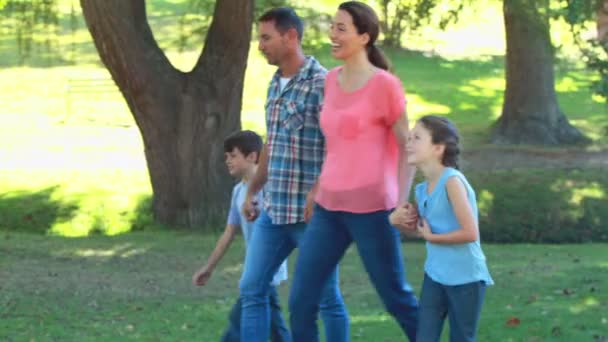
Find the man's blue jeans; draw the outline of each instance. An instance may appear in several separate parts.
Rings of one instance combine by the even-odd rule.
[[[273,224],[269,216],[262,211],[254,226],[246,257],[244,269],[240,284],[240,293],[242,301],[241,334],[242,341],[252,342],[259,341],[268,342],[270,315],[268,297],[271,280],[281,264],[294,248],[299,247],[307,229],[305,223],[278,225]],[[323,283],[319,284],[320,292],[315,303],[308,303],[316,308],[315,314],[320,309],[327,341],[342,341],[348,339],[349,329],[348,315],[338,286],[338,272],[336,264],[328,271]],[[308,246],[313,249],[309,252],[322,253],[324,252],[314,246]],[[300,247],[300,253],[304,252]]]
[[[469,342],[476,341],[477,328],[486,288],[485,282],[481,281],[461,285],[451,286],[444,285],[434,281],[425,274],[422,290],[420,304],[420,317],[417,340],[419,342],[434,342],[439,341],[446,315],[449,319],[450,329],[450,342]]]
[[[269,296],[269,302],[271,315],[270,330],[270,340],[273,342],[287,342],[291,341],[291,337],[284,320],[281,312],[281,308],[279,302],[279,297],[275,287],[271,285]],[[241,313],[242,301],[240,296],[231,310],[229,317],[229,325],[221,339],[222,342],[237,342],[241,341],[240,334]]]
[[[418,312],[418,304],[411,288],[406,280],[399,234],[388,222],[388,211],[381,211],[363,214],[327,210],[320,206],[316,205],[298,258],[289,302],[291,331],[294,342],[303,341],[318,341],[319,337],[316,322],[317,307],[313,304],[317,302],[321,294],[322,286],[327,280],[350,244],[354,241],[367,272],[386,309],[397,321],[410,340],[415,341]],[[347,340],[330,340],[336,342]]]

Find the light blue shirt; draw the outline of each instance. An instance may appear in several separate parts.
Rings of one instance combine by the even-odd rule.
[[[477,241],[463,244],[442,244],[426,243],[427,257],[425,264],[425,271],[430,278],[439,283],[451,286],[465,284],[478,281],[483,281],[488,285],[492,285],[493,281],[489,273],[486,263],[486,259],[478,239]],[[446,186],[447,180],[452,177],[457,177],[465,186],[469,203],[472,209],[476,221],[478,222],[478,211],[475,192],[462,173],[452,167],[446,167],[432,192],[428,194],[428,182],[419,183],[414,190],[420,216],[426,219],[431,229],[434,234],[445,234],[461,228],[449,199]]]
[[[230,225],[237,225],[241,227],[243,234],[246,246],[250,240],[253,227],[253,222],[247,220],[243,214],[241,209],[245,201],[248,188],[247,184],[243,182],[240,182],[235,185],[233,189],[230,209],[228,215],[227,223]],[[287,258],[280,266],[278,270],[275,274],[271,283],[274,287],[287,279]],[[262,205],[263,197],[261,192],[255,195],[259,205]]]

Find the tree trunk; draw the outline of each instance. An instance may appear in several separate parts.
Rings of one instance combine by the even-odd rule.
[[[173,67],[157,44],[147,21],[144,0],[80,0],[84,16],[102,61],[108,69],[123,95],[142,134],[154,198],[153,209],[158,222],[171,225],[208,227],[222,217],[230,198],[231,181],[224,167],[222,141],[226,135],[240,128],[241,101],[244,75],[250,43],[253,12],[253,0],[218,0],[211,25],[200,58],[191,72],[183,73]]]
[[[506,87],[502,115],[494,125],[492,141],[499,144],[542,144],[547,145],[581,143],[588,140],[578,130],[571,125],[561,111],[557,102],[554,86],[554,53],[550,38],[548,15],[542,11],[548,8],[547,0],[504,0],[504,15],[507,47],[506,60]]]

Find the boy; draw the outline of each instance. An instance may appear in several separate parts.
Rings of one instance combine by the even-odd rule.
[[[233,189],[231,203],[225,230],[216,245],[206,264],[193,275],[193,285],[204,286],[211,276],[214,269],[230,245],[239,227],[242,231],[246,244],[250,239],[253,222],[246,220],[241,211],[248,189],[248,182],[255,173],[257,168],[258,159],[263,145],[261,137],[253,131],[244,130],[233,133],[225,139],[224,144],[226,163],[230,175],[241,180]],[[275,286],[287,279],[286,261],[284,261],[275,275],[271,283],[271,290],[269,294],[269,299],[271,314],[271,329],[270,333],[272,341],[290,341],[289,332],[283,319]],[[240,297],[232,308],[229,318],[229,325],[222,338],[223,342],[234,341],[240,341],[241,299]],[[261,203],[262,199],[261,193],[257,193],[256,198],[257,203]]]

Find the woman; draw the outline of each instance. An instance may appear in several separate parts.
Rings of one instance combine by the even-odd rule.
[[[318,341],[318,332],[315,323],[322,286],[351,243],[355,243],[366,270],[388,312],[393,315],[411,341],[415,340],[417,320],[417,301],[405,277],[398,231],[390,225],[388,218],[390,211],[405,202],[410,189],[413,173],[406,163],[405,148],[408,129],[403,89],[398,78],[388,72],[389,63],[375,44],[379,31],[378,17],[368,5],[355,1],[341,3],[332,23],[330,36],[333,56],[344,64],[332,70],[326,76],[324,104],[320,119],[321,128],[326,138],[326,156],[315,192],[310,197],[316,202],[296,266],[295,276],[290,298],[291,326],[294,341]]]

